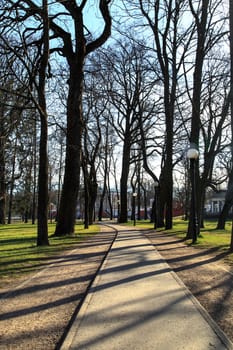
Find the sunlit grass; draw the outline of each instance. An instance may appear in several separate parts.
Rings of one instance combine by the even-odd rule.
[[[98,225],[91,225],[88,229],[84,229],[83,224],[77,224],[75,227],[75,233],[73,236],[53,237],[55,227],[54,223],[48,225],[49,233],[49,239],[50,245],[48,246],[37,247],[37,229],[36,225],[19,223],[20,224],[2,225],[0,227],[0,280],[5,277],[16,276],[33,271],[35,271],[43,266],[47,259],[56,256],[62,252],[73,248],[82,240],[89,235],[95,234],[100,231]]]
[[[175,219],[173,222],[173,228],[172,230],[168,230],[165,232],[173,232],[177,230],[181,230],[183,233],[187,228],[187,221]],[[149,229],[153,229],[154,227],[154,223],[151,223],[150,220],[145,220],[141,219],[143,220],[136,220],[136,224],[135,226],[136,228]],[[134,226],[134,221],[132,220],[128,220],[128,222],[121,225],[128,226]],[[157,231],[164,231],[164,227],[162,228],[157,229]]]
[[[199,248],[212,249],[212,248],[220,251],[228,253],[226,257],[227,261],[233,264],[233,253],[229,252],[230,243],[231,239],[231,227],[232,225],[230,221],[226,222],[225,230],[216,230],[217,221],[213,220],[209,220],[204,223],[205,227],[201,229],[200,235],[199,235],[195,246]],[[173,228],[169,230],[165,230],[164,228],[159,228],[155,231],[159,232],[162,231],[165,233],[178,235],[177,236],[182,239],[185,239],[187,233],[188,227],[188,221],[185,221],[180,218],[175,218],[173,221]],[[154,228],[154,224],[147,220],[136,220],[136,228],[145,229],[149,230]],[[191,245],[193,240],[184,240],[185,244]],[[129,220],[126,225],[133,226],[133,221]]]
[[[43,247],[37,247],[36,241],[37,239],[37,229],[36,225],[18,223],[20,224],[0,225],[0,285],[9,277],[16,277],[21,276],[26,273],[36,271],[45,265],[48,259],[58,255],[62,252],[74,248],[82,240],[89,235],[96,234],[99,230],[99,225],[92,225],[86,230],[81,222],[75,226],[75,236],[53,237],[55,227],[54,223],[48,225],[49,231],[49,239],[50,245]],[[226,230],[216,230],[217,221],[205,221],[205,228],[201,228],[201,233],[197,240],[196,247],[201,248],[213,248],[227,253],[229,249],[231,237],[231,222],[226,222]],[[186,237],[188,222],[181,219],[174,219],[172,230],[164,230],[164,228],[156,229],[165,233],[174,234],[183,239]],[[154,224],[147,220],[137,220],[135,228],[153,230]],[[227,254],[227,261],[233,264],[233,253]],[[133,227],[134,222],[129,220],[127,225]],[[191,240],[186,240],[185,244],[192,244]]]
[[[153,224],[148,220],[136,220],[135,224],[136,223],[135,227],[137,228],[144,229],[149,229],[153,228]],[[134,227],[134,222],[133,220],[128,220],[128,222],[126,223],[121,224],[124,226]]]

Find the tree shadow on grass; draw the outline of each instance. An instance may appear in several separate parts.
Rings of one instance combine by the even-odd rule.
[[[75,260],[76,261],[83,259],[91,259],[103,255],[103,251],[98,252],[70,254],[66,256],[41,257],[35,258],[30,258],[15,260],[9,262],[5,262],[1,263],[2,272],[0,269],[0,277],[2,276],[11,275],[13,278],[13,275],[18,273],[22,274],[39,270],[51,266],[59,260],[63,263],[71,262]]]

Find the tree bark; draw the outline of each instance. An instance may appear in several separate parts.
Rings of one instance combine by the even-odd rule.
[[[80,177],[81,157],[81,141],[83,125],[82,116],[82,95],[83,73],[84,55],[77,63],[73,62],[70,68],[69,91],[67,107],[67,134],[66,149],[65,170],[64,179],[58,214],[55,235],[57,236],[73,234],[76,216],[76,208]]]
[[[229,13],[230,33],[230,50],[231,68],[231,92],[233,89],[233,0],[229,0]],[[230,104],[231,112],[231,156],[233,162],[233,96],[231,96]],[[230,246],[230,250],[233,251],[233,219],[232,221],[232,228]],[[232,171],[231,173],[233,179],[233,165],[232,167]]]
[[[41,58],[39,73],[39,81],[38,94],[40,121],[40,134],[39,157],[39,164],[38,187],[38,208],[37,243],[38,246],[49,245],[48,234],[48,202],[49,198],[48,191],[48,157],[47,153],[48,131],[47,118],[46,93],[45,89],[47,68],[48,64],[49,56],[49,30],[48,11],[48,7],[47,0],[43,0],[43,23],[44,27],[43,34],[43,54]]]
[[[65,171],[64,179],[56,228],[54,235],[57,236],[73,234],[75,224],[77,199],[79,188],[81,161],[81,141],[83,130],[82,100],[84,71],[84,64],[85,56],[101,46],[108,38],[111,32],[111,17],[109,11],[109,7],[110,1],[106,0],[99,0],[99,6],[105,25],[102,34],[94,41],[86,45],[85,30],[83,19],[83,9],[87,1],[83,1],[82,5],[77,6],[70,2],[63,3],[74,19],[75,35],[75,49],[73,49],[73,43],[70,35],[54,23],[52,23],[52,29],[61,36],[64,43],[63,53],[67,60],[69,65],[70,73],[68,84],[69,84],[69,89],[67,107],[67,137],[66,148]]]
[[[199,145],[200,125],[200,116],[201,98],[202,78],[202,74],[205,55],[205,49],[206,29],[208,13],[209,4],[209,0],[202,1],[201,16],[200,20],[193,7],[193,4],[191,0],[189,0],[190,8],[196,21],[197,33],[197,44],[195,62],[195,66],[193,78],[193,85],[192,108],[191,128],[190,139],[190,143],[194,143],[198,149]],[[200,188],[199,168],[199,164],[198,160],[196,160],[195,175],[194,173],[195,178],[197,197],[196,205],[197,215],[198,224],[197,231],[197,235],[199,235],[200,227],[200,211],[201,207]],[[192,207],[191,207],[189,224],[187,233],[186,238],[193,238],[191,234],[195,231],[193,225],[194,221],[192,219],[196,214],[192,212]],[[191,201],[193,200],[191,197]]]
[[[121,211],[120,209],[119,223],[127,223],[128,221],[128,181],[130,162],[130,154],[131,144],[130,137],[125,136],[125,140],[123,149],[122,166],[122,170],[120,182],[120,205]]]
[[[4,137],[1,133],[0,138],[0,224],[5,224],[5,213],[6,199],[5,201],[6,195],[6,189],[5,170],[5,135]]]

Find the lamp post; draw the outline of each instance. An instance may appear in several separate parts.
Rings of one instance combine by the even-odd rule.
[[[154,229],[158,228],[157,227],[158,217],[158,190],[159,184],[158,180],[155,180],[154,185],[155,192],[154,199]]]
[[[192,143],[191,145],[190,143],[190,147],[187,152],[187,157],[190,161],[190,169],[191,189],[191,209],[190,214],[189,231],[192,238],[192,243],[195,243],[197,239],[198,229],[197,211],[196,204],[196,173],[196,162],[199,156],[199,152],[196,145]]]
[[[117,222],[119,222],[120,210],[120,199],[118,199],[117,202]]]
[[[137,193],[135,192],[134,191],[132,195],[133,197],[133,201],[132,205],[133,203],[133,209],[132,207],[133,211],[133,223],[135,227],[136,225],[136,209],[135,211],[136,207],[136,199]]]

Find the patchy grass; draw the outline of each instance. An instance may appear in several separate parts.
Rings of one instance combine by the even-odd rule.
[[[166,230],[166,232],[170,232],[170,233],[175,231],[179,232],[177,231],[185,232],[186,229],[187,231],[187,221],[175,219],[173,222],[173,229],[171,230]],[[154,223],[151,223],[150,220],[136,220],[136,224],[135,228],[144,229],[154,229]],[[125,223],[121,225],[128,226],[134,226],[134,222],[131,220],[130,220],[126,223]],[[160,228],[155,231],[164,231],[164,228]]]
[[[231,222],[226,222],[225,229],[226,230],[222,230],[216,229],[217,223],[218,222],[213,220],[209,220],[204,222],[204,228],[201,228],[197,241],[195,244],[198,248],[219,250],[226,253],[226,257],[225,259],[227,263],[233,264],[233,252],[229,251],[231,239],[231,226],[232,226]],[[187,230],[187,228],[180,234],[185,238]],[[191,241],[187,241],[186,240],[187,244],[192,244]],[[178,234],[175,229],[174,233]],[[179,224],[176,226],[175,227],[179,227]],[[187,226],[188,228],[188,224],[187,222]]]
[[[197,240],[195,244],[198,248],[212,248],[216,250],[220,250],[227,253],[229,249],[230,245],[231,237],[231,227],[232,225],[230,221],[226,222],[225,230],[216,230],[217,222],[213,220],[204,221],[205,227],[201,229],[200,235]],[[170,230],[164,230],[164,228],[160,228],[155,231],[159,232],[162,231],[166,233],[174,234],[183,239],[185,239],[188,227],[188,222],[178,218],[173,220],[173,228]],[[136,228],[149,229],[153,229],[154,224],[144,220],[139,220],[141,221],[136,221]],[[229,263],[233,264],[233,253],[229,252],[226,259]],[[191,240],[185,240],[186,244],[192,244]],[[134,222],[129,221],[127,225],[132,226]]]
[[[129,219],[127,223],[124,223],[121,225],[125,226],[135,227],[137,230],[137,228],[144,229],[152,229],[154,225],[155,224],[150,223],[150,220],[136,220],[136,225],[134,226],[134,221],[130,219]]]
[[[95,225],[90,226],[89,229],[84,229],[82,224],[77,224],[75,227],[75,232],[74,236],[54,237],[52,236],[55,228],[55,224],[49,224],[49,239],[50,245],[48,246],[37,247],[37,229],[36,225],[18,223],[20,224],[2,225],[0,227],[0,281],[4,278],[8,278],[12,276],[16,277],[19,275],[37,270],[47,263],[48,259],[58,255],[62,252],[73,248],[82,240],[86,237],[99,232],[99,227]]]

